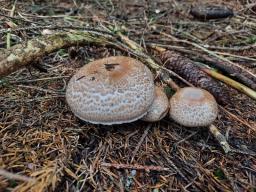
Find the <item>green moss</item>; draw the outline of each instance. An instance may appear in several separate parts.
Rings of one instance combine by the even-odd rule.
[[[0,88],[1,86],[5,87],[3,86],[8,86],[9,85],[9,81],[8,80],[4,78],[0,78]]]
[[[14,180],[10,180],[9,182],[9,186],[12,188],[16,187],[18,183]]]
[[[68,53],[66,49],[59,49],[58,52],[59,55],[63,57],[68,56]]]
[[[86,38],[85,37],[85,36],[81,34],[78,33],[74,34],[68,33],[66,39],[67,37],[69,41],[79,41]]]
[[[252,44],[256,43],[256,35],[255,35],[248,37],[246,41],[246,43],[251,44]]]
[[[218,180],[225,180],[226,178],[226,177],[223,171],[221,170],[223,169],[217,168],[216,170],[215,168],[214,175]]]
[[[168,98],[169,98],[176,92],[168,86],[165,86],[164,89],[164,91]]]

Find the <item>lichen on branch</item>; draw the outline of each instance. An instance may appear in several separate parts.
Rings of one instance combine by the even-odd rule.
[[[81,45],[91,43],[101,44],[105,44],[109,39],[114,38],[110,35],[104,34],[97,32],[90,32],[85,31],[81,32],[73,32],[57,33],[52,35],[35,38],[27,41],[21,44],[18,44],[8,49],[3,50],[0,54],[0,77],[5,76],[17,70],[22,67],[31,63],[37,59],[46,55],[59,49],[76,45]]]

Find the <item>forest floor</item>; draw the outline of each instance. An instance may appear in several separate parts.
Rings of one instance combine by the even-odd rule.
[[[0,79],[0,191],[143,191],[256,191],[256,101],[225,84],[231,96],[227,104],[220,109],[220,113],[214,124],[226,138],[233,151],[226,155],[219,144],[206,128],[186,128],[177,124],[167,117],[159,122],[151,124],[140,121],[114,126],[99,126],[79,121],[71,112],[65,100],[65,89],[70,78],[80,67],[92,60],[113,55],[130,55],[126,51],[92,44],[85,46],[62,49],[37,60],[33,64]],[[198,57],[212,53],[219,58],[223,58],[244,67],[256,75],[256,3],[252,0],[207,0],[202,2],[214,5],[226,5],[234,11],[235,15],[228,18],[203,21],[195,18],[190,14],[190,8],[201,3],[196,0],[179,1],[171,0],[148,1],[142,0],[123,1],[116,0],[62,1],[58,0],[42,1],[10,1],[0,0],[0,49],[6,48],[7,41],[12,45],[17,44],[29,39],[57,31],[71,31],[61,26],[86,27],[98,27],[105,29],[110,26],[114,29],[119,30],[142,46],[149,55],[159,61],[157,53],[150,49],[150,44],[154,43],[178,52],[194,61],[198,61]],[[24,28],[26,30],[17,30],[8,34],[1,32],[9,28],[15,29]],[[156,30],[163,31],[170,36],[159,35]],[[175,78],[174,80],[181,86],[187,86]],[[162,81],[156,80],[158,84],[168,87]]]

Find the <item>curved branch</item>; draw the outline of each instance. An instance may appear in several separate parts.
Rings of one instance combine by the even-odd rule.
[[[111,39],[115,39],[109,35],[91,31],[85,31],[83,32],[73,32],[57,33],[52,35],[40,37],[27,41],[21,44],[17,44],[9,49],[4,50],[0,52],[0,77],[5,76],[15,71],[24,66],[29,64],[37,59],[57,50],[63,48],[75,45],[79,45],[91,43],[105,44]]]

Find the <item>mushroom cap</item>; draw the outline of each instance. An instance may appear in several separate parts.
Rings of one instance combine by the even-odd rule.
[[[184,126],[191,127],[196,127],[207,126],[213,123],[213,121],[217,118],[218,110],[218,106],[216,101],[214,97],[207,91],[203,89],[192,87],[186,87],[177,91],[170,100],[170,117],[175,121],[180,124]]]
[[[95,124],[102,124],[107,125],[127,123],[139,119],[144,116],[153,102],[154,96],[154,85],[153,76],[151,72],[144,64],[137,60],[128,57],[120,56],[115,56],[101,59],[91,62],[81,68],[71,79],[68,84],[66,92],[66,100],[72,111],[76,116],[85,121]]]
[[[168,98],[165,93],[161,87],[155,87],[155,97],[153,103],[148,110],[147,114],[142,118],[143,121],[152,122],[160,121],[161,119],[165,117],[168,112],[169,108],[169,102]]]

